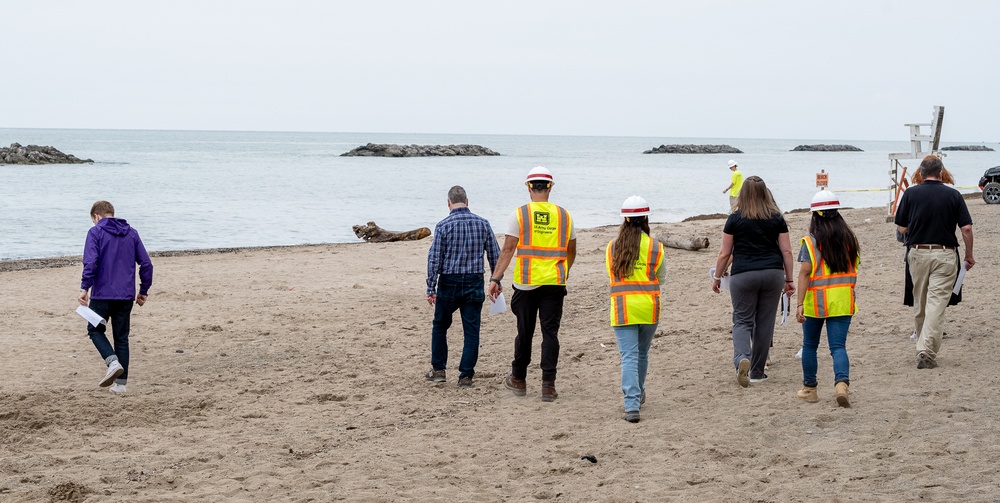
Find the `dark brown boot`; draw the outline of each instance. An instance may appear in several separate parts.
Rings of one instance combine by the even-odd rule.
[[[504,384],[506,388],[511,390],[515,396],[526,396],[526,384],[525,380],[516,378],[509,374],[504,381]]]
[[[552,402],[559,396],[556,390],[554,381],[542,381],[541,400],[544,402]]]

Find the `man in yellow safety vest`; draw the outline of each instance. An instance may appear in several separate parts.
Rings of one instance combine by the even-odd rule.
[[[531,202],[517,209],[508,221],[505,239],[493,275],[490,280],[489,297],[494,300],[502,290],[501,279],[510,262],[514,260],[513,294],[511,300],[511,309],[517,319],[517,332],[511,374],[505,381],[505,386],[517,396],[526,396],[526,372],[531,359],[531,347],[536,321],[540,323],[542,336],[541,355],[542,384],[541,401],[551,402],[556,399],[555,381],[559,350],[558,331],[560,326],[568,274],[576,255],[576,238],[571,215],[564,209],[548,201],[554,181],[551,173],[545,167],[536,167],[529,172],[526,181]]]

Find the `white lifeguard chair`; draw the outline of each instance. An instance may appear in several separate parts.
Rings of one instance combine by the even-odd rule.
[[[910,130],[910,139],[911,151],[903,153],[892,153],[888,155],[891,167],[889,171],[891,182],[889,189],[890,197],[886,222],[893,222],[897,204],[901,195],[909,185],[906,175],[907,167],[902,165],[898,160],[903,159],[921,159],[928,155],[944,156],[939,149],[940,139],[944,113],[944,106],[934,106],[931,123],[917,123],[905,124]],[[930,127],[929,134],[922,134],[921,127]],[[926,141],[929,150],[923,151],[923,145]]]

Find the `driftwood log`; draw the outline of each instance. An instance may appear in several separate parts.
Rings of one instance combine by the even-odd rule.
[[[353,225],[353,231],[357,236],[367,242],[377,243],[398,241],[417,240],[430,236],[431,232],[429,228],[423,227],[408,231],[391,231],[383,229],[376,225],[375,222],[370,221],[365,225]]]
[[[688,238],[671,235],[667,235],[661,238],[660,237],[656,238],[665,246],[672,248],[694,251],[706,248],[709,246],[709,241],[707,237],[700,237]]]

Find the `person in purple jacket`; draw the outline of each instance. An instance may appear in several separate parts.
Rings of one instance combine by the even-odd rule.
[[[115,210],[110,202],[101,200],[93,204],[91,211],[91,218],[95,225],[88,232],[83,257],[83,269],[79,304],[89,307],[103,318],[109,319],[112,326],[114,345],[110,343],[105,333],[106,325],[102,323],[95,326],[88,323],[88,333],[108,368],[98,386],[105,387],[111,386],[110,391],[116,394],[125,394],[129,363],[129,347],[130,317],[133,301],[141,307],[146,302],[153,277],[153,266],[138,233],[124,219],[114,218]],[[135,285],[136,263],[139,267],[140,288],[137,296]]]

